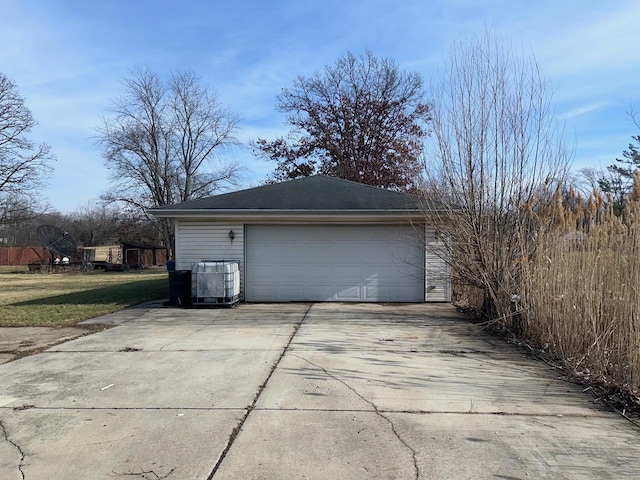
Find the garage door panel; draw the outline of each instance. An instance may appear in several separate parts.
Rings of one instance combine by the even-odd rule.
[[[366,279],[370,281],[376,281],[380,280],[382,273],[380,272],[381,268],[383,269],[390,270],[388,263],[379,262],[377,266],[361,266],[360,269],[361,275]],[[394,273],[393,270],[389,273]],[[390,266],[393,267],[393,265]]]
[[[306,288],[305,300],[312,298],[316,301],[331,301],[333,298],[333,290],[331,286],[323,285],[307,285]]]
[[[280,245],[278,248],[274,249],[268,257],[265,257],[265,261],[275,258],[280,258],[285,251],[288,258],[288,262],[294,263],[300,263],[305,261],[308,257],[308,250],[305,246],[295,245],[290,244],[288,245]]]
[[[320,262],[327,258],[331,258],[332,254],[333,254],[331,246],[324,244],[317,244],[311,243],[305,245],[302,249],[306,260],[312,262],[312,263],[320,261]],[[309,253],[312,249],[314,253],[314,256],[310,258]]]
[[[417,242],[410,243],[412,228],[392,225],[376,226],[318,225],[304,226],[286,225],[248,225],[246,233],[246,264],[245,297],[247,301],[397,301],[424,302],[424,258],[421,247]]]
[[[288,265],[283,265],[273,268],[274,275],[271,280],[278,284],[284,282],[295,285],[298,284],[304,284],[306,276],[304,270],[299,269],[294,266]]]
[[[282,271],[282,267],[275,268],[273,265],[265,265],[253,265],[252,272],[253,282],[260,284],[264,283],[273,284],[274,280],[278,278],[282,278],[284,275]],[[292,268],[290,274],[294,274],[298,272]]]
[[[276,295],[274,286],[272,285],[254,284],[252,287],[254,295],[258,298],[266,298],[273,297]]]
[[[267,282],[271,282],[273,275],[273,269],[268,266],[257,265],[253,265],[252,272],[252,279],[254,284],[259,284]]]
[[[360,286],[342,285],[343,286],[338,285],[336,294],[335,299],[339,301],[363,301],[363,295]]]
[[[336,266],[332,269],[335,277],[335,281],[338,282],[353,284],[359,284],[366,279],[362,273],[358,265],[348,265],[343,264]]]
[[[323,285],[330,283],[335,274],[335,271],[333,267],[324,263],[315,264],[306,262],[303,267],[304,275],[307,280],[306,283],[318,285]]]
[[[363,254],[363,249],[361,245],[352,245],[349,244],[345,245],[339,245],[339,248],[332,248],[328,253],[328,258],[332,258],[336,263],[357,264],[361,262]]]
[[[384,302],[388,301],[392,301],[392,289],[386,288],[379,286],[374,286],[370,285],[365,287],[364,296],[365,294],[365,299],[375,299],[374,301]],[[400,300],[394,300],[397,301],[402,301]]]

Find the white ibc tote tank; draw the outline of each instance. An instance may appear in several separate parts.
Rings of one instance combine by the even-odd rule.
[[[239,300],[240,286],[240,280],[239,263],[236,261],[221,261],[203,260],[192,264],[191,280],[192,284],[192,305],[233,305]]]

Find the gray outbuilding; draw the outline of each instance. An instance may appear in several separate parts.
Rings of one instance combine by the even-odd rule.
[[[447,262],[443,258],[443,249],[434,229],[430,226],[420,199],[411,195],[326,176],[316,175],[152,209],[150,213],[159,218],[175,219],[175,260],[177,269],[190,269],[193,263],[205,260],[239,262],[241,277],[241,298],[249,302],[321,301],[372,302],[450,302],[450,276]]]

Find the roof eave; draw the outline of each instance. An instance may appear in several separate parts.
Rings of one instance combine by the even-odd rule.
[[[288,221],[326,221],[337,220],[347,221],[365,220],[376,221],[387,220],[406,221],[425,217],[425,212],[416,209],[410,210],[406,209],[398,210],[279,210],[271,209],[267,210],[253,209],[166,209],[154,210],[148,211],[155,216],[161,218],[194,219],[236,220],[249,221],[270,221],[282,219]]]

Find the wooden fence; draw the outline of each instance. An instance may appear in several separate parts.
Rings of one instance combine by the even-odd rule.
[[[0,247],[0,265],[7,266],[24,265],[36,263],[43,263],[45,264],[50,262],[50,255],[49,251],[42,247]]]
[[[152,245],[125,243],[127,244],[102,247],[90,247],[83,249],[78,249],[76,255],[72,257],[70,261],[81,262],[85,260],[107,262],[117,264],[125,263],[131,266],[145,266],[166,265],[166,248]],[[0,247],[0,266],[12,266],[34,264],[49,264],[51,260],[50,252],[43,247]],[[86,251],[94,250],[92,255],[86,255]]]

